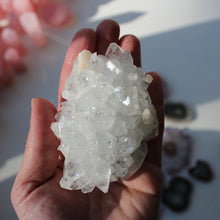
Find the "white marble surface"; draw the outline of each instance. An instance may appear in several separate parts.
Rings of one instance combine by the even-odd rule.
[[[71,4],[77,15],[77,24],[72,28],[61,32],[57,31],[46,31],[50,41],[48,46],[42,49],[33,49],[26,58],[29,63],[28,72],[17,77],[13,85],[0,91],[0,136],[1,140],[0,169],[0,219],[12,220],[17,219],[10,202],[10,191],[17,171],[21,161],[29,126],[30,108],[30,100],[35,97],[43,97],[48,99],[56,105],[59,74],[66,49],[74,33],[82,27],[90,27],[95,28],[100,21],[106,18],[114,19],[121,24],[121,34],[131,33],[136,35],[140,38],[142,47],[142,64],[145,71],[154,70],[159,72],[166,79],[172,90],[170,99],[188,103],[195,110],[196,118],[191,122],[181,124],[173,123],[166,121],[166,125],[184,128],[188,128],[195,140],[193,163],[197,159],[204,159],[210,162],[215,174],[215,178],[210,184],[203,184],[191,179],[195,185],[190,208],[182,214],[176,214],[166,209],[162,210],[161,219],[168,220],[195,220],[220,219],[219,205],[220,201],[219,161],[220,149],[220,118],[219,114],[220,108],[220,93],[219,89],[220,77],[220,46],[219,42],[220,36],[220,0],[214,0],[156,0],[138,0],[134,1],[120,0],[76,0]],[[183,172],[183,174],[189,178],[187,174]]]

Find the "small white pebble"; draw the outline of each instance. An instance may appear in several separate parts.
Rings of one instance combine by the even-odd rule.
[[[142,121],[143,119],[144,124],[146,124],[146,125],[152,122],[153,118],[153,117],[150,111],[148,110],[150,109],[145,109],[143,112],[142,117]]]
[[[90,51],[86,50],[85,50],[81,52],[78,57],[78,64],[79,66],[78,69],[80,73],[83,69],[87,69],[88,63],[91,56],[92,55]]]

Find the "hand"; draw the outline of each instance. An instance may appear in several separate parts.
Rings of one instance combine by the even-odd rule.
[[[32,109],[29,136],[28,136],[22,164],[15,181],[11,194],[12,202],[19,219],[65,220],[74,219],[109,219],[118,220],[129,219],[133,220],[140,219],[156,219],[159,203],[161,180],[161,147],[163,128],[163,103],[162,84],[159,75],[155,73],[150,73],[154,79],[149,89],[152,101],[156,109],[160,125],[160,133],[158,137],[148,143],[149,150],[147,157],[139,171],[134,176],[127,180],[120,182],[111,183],[109,191],[106,195],[97,189],[90,193],[84,194],[79,191],[71,191],[60,188],[59,181],[62,176],[62,166],[63,162],[57,150],[59,143],[50,128],[51,123],[55,121],[54,117],[57,112],[57,109],[47,100],[40,98],[32,99]],[[117,42],[124,49],[130,50],[136,66],[141,66],[140,49],[140,44],[138,39],[131,35],[122,36],[119,40],[119,26],[115,21],[106,20],[99,24],[96,31],[89,29],[83,29],[76,33],[70,45],[65,58],[61,74],[60,81],[58,98],[58,111],[62,102],[61,94],[65,81],[71,71],[73,61],[81,50],[86,49],[92,52],[97,51],[99,55],[104,53],[110,42]]]

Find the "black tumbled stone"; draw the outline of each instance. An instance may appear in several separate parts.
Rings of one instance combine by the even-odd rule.
[[[212,180],[213,178],[213,173],[208,163],[204,161],[198,160],[196,163],[196,165],[188,170],[190,175],[195,178],[199,180],[208,182]]]
[[[182,103],[176,102],[166,102],[164,108],[165,115],[168,117],[176,119],[183,119],[187,117],[188,113],[187,107]]]
[[[191,193],[193,188],[191,182],[188,180],[182,177],[174,177],[170,182],[167,188],[165,188],[162,192],[161,201],[168,207],[172,210],[178,212],[184,211],[189,205],[190,201]]]
[[[186,194],[188,194],[192,192],[192,187],[193,189],[191,182],[188,180],[182,177],[176,177],[174,178],[170,181],[169,188],[176,192]]]
[[[186,194],[171,190],[172,189],[167,189],[163,191],[162,196],[162,202],[166,205],[172,210],[178,212],[184,211],[188,206],[189,205],[189,201],[188,194]]]

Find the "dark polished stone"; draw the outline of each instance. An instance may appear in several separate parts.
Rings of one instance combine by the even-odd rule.
[[[174,191],[179,192],[184,194],[191,193],[193,188],[192,185],[190,181],[182,177],[177,177],[173,178],[170,182],[169,187]]]
[[[162,202],[172,210],[176,212],[180,212],[185,210],[188,206],[189,204],[189,200],[187,195],[179,192],[173,191],[171,189],[167,189],[163,191],[162,196]]]
[[[191,193],[193,188],[191,182],[188,180],[182,177],[174,177],[170,182],[168,187],[163,190],[161,198],[162,202],[168,207],[172,210],[176,212],[180,212],[185,210],[189,206]]]
[[[187,117],[188,115],[188,111],[186,105],[182,103],[176,102],[166,102],[164,107],[165,115],[168,117],[175,119],[183,119]]]
[[[198,160],[195,166],[189,169],[189,174],[193,177],[199,180],[208,182],[212,180],[213,178],[213,173],[208,163],[204,161]]]

